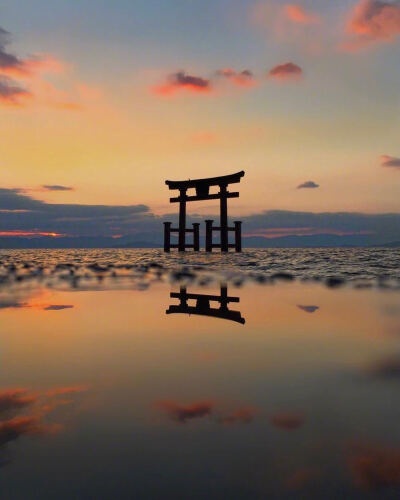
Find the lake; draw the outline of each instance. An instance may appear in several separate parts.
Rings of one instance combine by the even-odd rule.
[[[252,250],[223,259],[220,255],[165,255],[157,250],[131,250],[1,251],[0,256],[0,497],[6,499],[110,499],[192,498],[273,499],[399,498],[400,476],[400,301],[399,250],[373,249],[272,250]]]

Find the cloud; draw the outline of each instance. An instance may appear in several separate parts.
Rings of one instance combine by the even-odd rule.
[[[98,90],[84,84],[71,82],[67,79],[62,82],[63,90],[59,89],[54,83],[47,81],[44,76],[49,74],[58,75],[65,73],[68,68],[66,64],[49,54],[39,54],[35,53],[25,58],[20,57],[7,50],[11,40],[11,34],[0,26],[0,103],[23,106],[44,106],[64,110],[82,110],[86,102],[97,98],[99,94]]]
[[[295,430],[302,426],[304,422],[304,416],[300,414],[296,413],[277,413],[279,414],[272,415],[269,419],[272,424],[276,427],[280,429],[287,430]]]
[[[47,191],[71,191],[75,189],[72,187],[60,185],[42,185],[42,188]]]
[[[121,206],[67,204],[54,204],[35,199],[20,189],[12,189],[0,188],[0,235],[6,233],[11,237],[15,233],[28,233],[32,237],[40,233],[50,235],[58,234],[80,237],[79,241],[87,243],[83,238],[92,237],[111,237],[117,234],[134,241],[136,240],[162,242],[163,221],[170,221],[177,225],[178,215],[175,211],[168,214],[156,215],[151,212],[148,206],[141,204]],[[379,244],[400,239],[400,213],[368,214],[353,212],[306,212],[282,210],[267,210],[250,215],[240,216],[247,234],[258,234],[262,236],[275,236],[295,234],[309,234],[364,235],[370,244]],[[216,217],[206,213],[201,217],[188,214],[188,226],[193,222],[200,222],[204,219]]]
[[[286,81],[289,80],[298,80],[302,77],[303,73],[302,69],[297,65],[291,62],[280,64],[273,67],[269,72],[269,77],[278,80]]]
[[[374,490],[394,486],[400,484],[400,450],[383,445],[369,444],[359,444],[351,446],[347,462],[355,484],[360,487],[367,490]]]
[[[381,166],[386,167],[399,168],[400,170],[400,158],[394,157],[387,155],[381,155],[380,160],[381,158]]]
[[[297,189],[308,188],[317,188],[320,186],[313,181],[307,181],[297,186]]]
[[[18,74],[25,73],[24,62],[19,58],[15,55],[8,52],[7,50],[7,46],[10,42],[10,33],[0,27],[0,72],[2,73],[13,74],[17,73]]]
[[[182,90],[193,93],[198,93],[203,94],[211,92],[211,84],[210,80],[197,76],[187,74],[183,71],[179,71],[169,76],[166,83],[152,88],[152,92],[161,96],[168,97]]]
[[[19,189],[0,189],[0,209],[3,213],[0,219],[0,233],[7,231],[33,231],[40,233],[82,236],[112,236],[116,231],[129,233],[133,231],[133,227],[136,221],[136,231],[140,227],[145,227],[154,219],[147,206],[142,204],[122,206],[63,204],[53,204],[34,199]]]
[[[0,75],[0,102],[11,105],[21,105],[25,103],[27,99],[32,97],[32,94],[28,90],[21,86],[16,82],[8,77]]]
[[[8,389],[0,392],[0,413],[5,412],[11,410],[19,409],[23,408],[32,404],[36,401],[36,396],[28,395],[28,391],[26,389],[19,388],[15,389]]]
[[[227,79],[234,84],[240,87],[251,87],[257,84],[253,74],[250,70],[246,69],[238,72],[230,68],[225,68],[216,71],[217,77],[222,77]]]
[[[313,305],[297,305],[297,307],[305,312],[309,313],[313,313],[319,310],[319,306]]]
[[[48,54],[34,54],[27,58],[22,58],[9,52],[7,48],[11,40],[11,34],[0,26],[0,74],[4,75],[8,75],[21,78],[26,78],[39,73],[59,73],[63,72],[65,68],[65,64]]]
[[[53,304],[44,307],[43,310],[48,311],[56,311],[73,308],[75,306],[71,305],[57,305]]]
[[[171,419],[176,421],[180,423],[185,423],[190,420],[197,418],[202,418],[210,415],[212,411],[213,407],[213,403],[209,401],[203,401],[195,402],[189,405],[183,405],[173,401],[167,400],[163,401],[156,402],[156,406],[164,411]]]
[[[347,34],[351,36],[342,46],[343,50],[358,50],[377,43],[389,43],[395,41],[400,34],[400,1],[388,2],[377,0],[360,0],[350,12],[346,27]]]
[[[288,4],[283,7],[284,14],[292,22],[301,24],[308,25],[316,24],[320,22],[319,16],[310,11],[306,10],[305,8],[298,4]]]

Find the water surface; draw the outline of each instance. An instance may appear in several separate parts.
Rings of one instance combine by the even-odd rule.
[[[1,499],[213,498],[252,499],[333,498],[399,498],[400,484],[400,345],[400,293],[390,288],[325,287],[322,283],[294,281],[227,283],[199,282],[186,276],[177,281],[151,267],[125,280],[102,278],[99,270],[77,284],[59,278],[69,267],[60,268],[57,280],[46,280],[57,262],[47,262],[45,276],[6,282],[0,289],[0,477]]]

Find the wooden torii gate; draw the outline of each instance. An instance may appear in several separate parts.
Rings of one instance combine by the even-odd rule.
[[[184,251],[188,248],[193,248],[195,252],[200,250],[199,227],[200,229],[200,223],[193,223],[193,229],[186,228],[186,202],[220,199],[220,226],[213,226],[213,220],[206,220],[206,237],[205,246],[206,252],[212,252],[212,248],[220,248],[222,252],[228,252],[230,248],[235,248],[236,253],[241,251],[241,221],[235,221],[233,227],[228,226],[227,198],[239,198],[239,192],[229,192],[227,188],[229,184],[238,183],[245,174],[244,170],[234,174],[217,177],[201,179],[181,181],[165,181],[170,190],[179,190],[179,196],[170,198],[170,203],[179,203],[179,228],[171,228],[172,222],[164,222],[164,251],[169,252],[171,248],[178,248],[179,251]],[[213,231],[220,232],[220,243],[213,243]],[[235,243],[230,245],[228,237],[229,231],[235,232]],[[171,244],[171,233],[178,233],[178,244]],[[193,233],[193,244],[186,244],[186,233]],[[211,186],[219,186],[219,192],[211,195],[209,191]],[[187,196],[187,189],[195,188],[196,195]]]
[[[170,298],[176,298],[180,301],[178,305],[170,305],[165,314],[182,313],[192,315],[200,315],[207,316],[234,321],[241,324],[245,324],[245,320],[241,315],[241,311],[232,310],[228,308],[228,303],[233,302],[237,303],[241,300],[237,297],[228,296],[228,290],[226,285],[220,285],[220,295],[197,294],[187,293],[187,290],[185,286],[180,287],[180,292],[174,292],[170,293]],[[219,303],[219,307],[211,307],[210,302],[215,302]],[[195,300],[195,305],[188,305],[188,300]]]

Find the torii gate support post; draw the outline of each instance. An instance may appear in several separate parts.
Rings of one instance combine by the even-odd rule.
[[[171,227],[172,223],[170,222],[164,222],[164,251],[166,252],[170,252],[170,248],[171,242],[170,243]]]
[[[193,245],[194,251],[200,251],[200,223],[193,223]]]
[[[242,250],[241,230],[242,221],[236,221],[234,222],[235,234],[235,251],[237,252],[241,252]]]
[[[220,188],[220,234],[221,252],[228,252],[228,225],[227,202],[227,186],[221,183]]]
[[[205,248],[206,252],[212,252],[212,233],[213,229],[212,226],[214,221],[212,220],[207,220],[205,221],[206,225],[206,231],[205,244]]]
[[[178,248],[179,252],[185,252],[186,228],[186,189],[180,189],[179,216],[179,229],[178,244]]]

